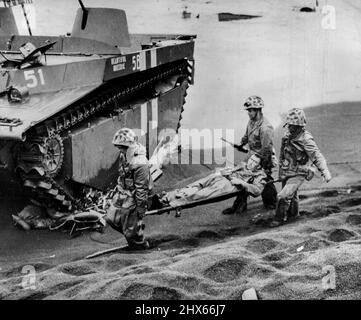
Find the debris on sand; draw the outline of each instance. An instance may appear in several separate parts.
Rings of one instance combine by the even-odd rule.
[[[182,14],[182,18],[185,19],[190,18],[191,17],[191,13],[184,10],[183,10]]]
[[[20,227],[26,231],[33,229],[46,229],[50,226],[53,221],[47,214],[46,210],[44,208],[33,205],[28,205],[17,215],[12,215],[12,218],[15,225]]]
[[[70,231],[71,236],[77,232],[87,230],[93,230],[101,232],[106,225],[106,222],[103,214],[91,209],[85,211],[72,213],[65,213],[59,212],[52,208],[45,208],[41,206],[31,204],[26,206],[23,210],[16,215],[12,215],[14,225],[19,227],[26,231],[33,229],[43,229],[56,230],[67,227]]]
[[[182,12],[182,18],[185,19],[190,18],[191,16],[191,11],[190,13],[187,9],[187,6],[185,6],[183,11]]]
[[[31,228],[29,224],[18,216],[14,215],[12,215],[12,217],[14,225],[18,226],[25,230],[26,231],[32,230],[31,229]]]
[[[89,210],[81,212],[77,212],[69,215],[61,219],[57,223],[53,223],[49,228],[51,230],[56,230],[64,227],[70,229],[70,236],[74,235],[85,230],[94,230],[102,233],[106,224],[105,216],[97,211],[89,209]]]
[[[307,7],[303,7],[298,11],[303,12],[314,12],[317,10],[314,8]]]
[[[242,295],[242,300],[258,300],[257,294],[255,289],[254,288],[250,288],[250,289],[245,290]]]
[[[89,259],[97,257],[101,255],[102,255],[115,252],[123,248],[123,246],[117,246],[119,247],[115,247],[110,249],[103,250],[90,255],[86,256],[86,259]]]
[[[229,13],[223,12],[225,13],[218,13],[218,21],[224,21],[241,20],[245,20],[249,19],[258,18],[262,16],[251,15],[241,14],[237,14]]]

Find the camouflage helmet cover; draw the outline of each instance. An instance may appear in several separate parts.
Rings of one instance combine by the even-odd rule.
[[[116,146],[129,146],[136,142],[136,137],[137,137],[135,133],[132,129],[126,128],[120,128],[115,134],[112,143]]]
[[[259,109],[263,108],[264,107],[264,103],[261,97],[257,96],[252,96],[248,97],[244,104],[244,108],[247,110],[252,108]]]
[[[303,110],[299,108],[291,108],[293,109],[289,110],[287,116],[285,125],[293,125],[302,126],[302,127],[306,125],[306,118],[305,114]]]

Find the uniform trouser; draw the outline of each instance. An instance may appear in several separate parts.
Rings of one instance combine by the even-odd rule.
[[[142,220],[139,219],[136,211],[134,207],[127,208],[121,207],[117,207],[113,205],[108,209],[107,220],[108,224],[114,229],[119,232],[123,234],[126,239],[128,243],[129,247],[136,247],[145,245],[145,240],[143,231],[145,226]]]
[[[247,201],[248,195],[246,191],[244,190],[238,194],[232,206],[232,211],[234,211],[234,212],[239,210],[243,211],[247,209]]]
[[[265,185],[261,195],[263,203],[265,207],[274,206],[276,206],[277,202],[277,191],[275,185],[271,182],[269,181],[273,181],[272,173],[271,170],[265,170],[265,171],[267,175],[267,184]]]
[[[276,206],[277,202],[277,191],[275,185],[271,182],[270,182],[265,185],[264,190],[263,190],[261,195],[263,203],[266,208],[272,206]]]
[[[278,199],[275,216],[275,219],[279,221],[286,221],[290,217],[295,217],[299,215],[299,203],[298,190],[305,180],[305,176],[294,176],[296,177],[286,178],[282,183],[282,190],[278,193],[277,197]]]

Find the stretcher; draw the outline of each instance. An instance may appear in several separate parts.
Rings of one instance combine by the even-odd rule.
[[[181,217],[181,210],[195,207],[212,203],[218,202],[229,199],[236,196],[242,192],[245,192],[241,190],[233,192],[205,199],[201,199],[196,201],[192,201],[182,205],[175,207],[170,206],[159,209],[148,211],[144,215],[160,215],[165,213],[169,214],[172,210],[176,211],[176,217]],[[102,255],[119,251],[126,248],[126,246],[120,246],[118,247],[112,248],[100,251],[90,255],[86,256],[86,259],[91,259]]]
[[[216,196],[205,199],[195,200],[197,201],[191,201],[187,203],[178,206],[172,207],[174,206],[169,206],[158,209],[147,211],[145,214],[146,216],[151,215],[160,215],[165,213],[169,214],[171,211],[175,211],[175,216],[180,218],[182,209],[187,209],[195,207],[219,202],[235,197],[241,193],[245,191],[243,190],[239,190],[237,191],[231,192]],[[271,180],[266,184],[272,183],[276,183],[281,181],[281,179],[277,179],[279,180]]]
[[[202,199],[189,202],[175,207],[169,206],[162,208],[149,211],[148,210],[145,214],[146,216],[151,215],[160,215],[165,213],[169,214],[171,211],[175,211],[175,216],[180,218],[182,209],[187,209],[195,207],[209,204],[219,202],[235,197],[242,192],[245,192],[242,190],[238,190],[240,191],[236,191],[212,197],[206,199]]]

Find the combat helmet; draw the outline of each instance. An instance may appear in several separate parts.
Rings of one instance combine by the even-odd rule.
[[[256,109],[261,109],[264,107],[264,103],[261,97],[257,96],[252,96],[248,97],[244,104],[245,111],[246,110],[253,108]]]
[[[306,124],[306,118],[305,114],[303,110],[299,108],[291,108],[293,109],[289,110],[287,116],[285,125],[295,125],[304,127]]]
[[[112,143],[116,146],[126,146],[128,147],[136,142],[137,138],[136,134],[135,133],[132,129],[126,128],[120,128],[115,134]]]

